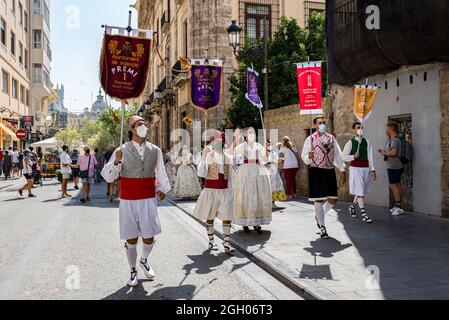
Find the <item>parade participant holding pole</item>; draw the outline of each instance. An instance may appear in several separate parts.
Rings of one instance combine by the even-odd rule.
[[[363,222],[368,223],[372,223],[372,219],[367,214],[365,207],[365,197],[371,190],[371,180],[375,181],[377,177],[374,165],[373,156],[373,151],[372,146],[369,141],[362,136],[363,132],[362,125],[360,122],[356,122],[352,127],[355,133],[355,137],[346,144],[343,151],[343,157],[346,162],[350,162],[349,185],[351,195],[355,196],[354,202],[350,206],[349,210],[351,217],[356,218],[356,206],[359,206],[361,213]]]
[[[202,158],[198,166],[198,176],[205,178],[205,186],[197,202],[194,212],[197,217],[206,222],[209,241],[209,250],[219,250],[214,240],[214,222],[216,218],[222,220],[223,242],[224,249],[226,253],[231,253],[235,250],[229,245],[229,239],[231,231],[231,223],[234,217],[233,200],[233,192],[231,184],[232,174],[232,165],[233,159],[224,152],[225,137],[223,132],[216,132],[211,143],[212,149],[205,148],[203,152]]]
[[[321,235],[321,237],[325,239],[329,238],[326,227],[325,220],[325,215],[334,207],[338,200],[338,190],[337,179],[334,166],[341,172],[340,181],[342,185],[346,183],[346,179],[345,166],[341,150],[335,137],[328,133],[326,122],[323,116],[317,116],[313,122],[317,131],[310,136],[305,141],[302,153],[302,159],[306,165],[309,165],[309,195],[310,201],[313,201],[315,205],[316,218]]]
[[[244,227],[244,231],[248,233],[250,232],[249,226],[253,226],[258,233],[262,235],[262,225],[269,225],[272,220],[272,196],[269,172],[266,166],[269,161],[265,148],[256,141],[257,137],[254,129],[250,128],[245,131],[245,142],[236,147],[234,151],[235,164],[239,166],[236,172],[234,182],[234,212],[235,216],[233,222]]]
[[[166,174],[162,152],[158,147],[146,141],[148,130],[147,122],[142,117],[134,116],[129,119],[129,124],[132,135],[132,140],[124,145],[113,154],[109,162],[101,172],[106,182],[111,183],[120,177],[121,189],[120,200],[120,238],[127,241],[125,246],[128,260],[131,270],[131,275],[127,286],[134,287],[138,285],[138,276],[136,267],[137,261],[137,246],[139,238],[144,239],[139,264],[147,279],[153,279],[155,274],[148,261],[148,257],[153,249],[155,237],[162,232],[157,210],[157,197],[163,201],[170,190],[170,184]]]

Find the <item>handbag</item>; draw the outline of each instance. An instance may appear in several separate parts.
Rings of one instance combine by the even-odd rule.
[[[80,171],[80,178],[83,179],[88,179],[89,177],[89,173],[91,158],[91,154],[89,157],[88,167],[87,170]]]

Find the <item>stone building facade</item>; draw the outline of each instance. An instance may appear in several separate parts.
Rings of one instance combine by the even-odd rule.
[[[383,158],[378,155],[377,150],[385,147],[387,140],[385,132],[386,125],[390,120],[400,124],[400,136],[412,134],[412,143],[414,151],[411,165],[407,166],[403,181],[403,202],[408,210],[419,213],[445,217],[449,217],[449,64],[436,64],[404,67],[390,74],[370,77],[368,83],[379,86],[379,91],[373,111],[365,126],[365,135],[373,145],[375,166],[377,170],[378,180],[374,183],[372,192],[367,199],[367,204],[385,207],[390,206],[391,196],[389,191],[387,174]],[[354,93],[352,87],[333,85],[331,89],[332,103],[325,99],[324,113],[330,124],[330,130],[336,137],[342,148],[352,137],[352,125],[356,119],[353,113]],[[291,137],[300,150],[311,127],[311,119],[307,116],[299,116],[298,105],[265,112],[267,129],[279,129],[279,137],[286,135]],[[298,177],[298,194],[307,196],[307,168],[302,164]],[[347,185],[339,189],[340,199],[348,201],[352,200]]]
[[[190,106],[190,81],[185,79],[185,74],[176,72],[181,69],[180,58],[199,59],[204,58],[207,50],[209,59],[219,59],[224,61],[224,96],[223,103],[216,109],[207,114],[207,128],[218,127],[221,121],[226,118],[226,111],[232,102],[229,90],[230,84],[228,80],[238,66],[228,39],[226,28],[234,19],[244,28],[242,36],[259,38],[263,32],[261,28],[261,22],[264,16],[269,16],[271,34],[276,33],[279,17],[284,16],[296,18],[303,27],[312,11],[325,11],[324,0],[311,1],[283,0],[138,0],[134,6],[138,12],[138,24],[140,29],[151,29],[157,32],[150,65],[150,73],[146,90],[143,95],[137,102],[152,125],[150,139],[164,149],[169,149],[179,137],[170,138],[173,130],[180,128],[185,129],[192,134],[192,126],[184,124],[183,119],[189,117],[194,121],[200,121],[203,131],[206,124],[203,113]]]

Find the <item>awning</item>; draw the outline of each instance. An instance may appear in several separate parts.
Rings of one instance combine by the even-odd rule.
[[[56,140],[55,138],[51,138],[46,140],[45,140],[31,144],[31,146],[35,147],[35,148],[39,147],[48,148],[56,148]]]
[[[3,130],[3,134],[10,136],[12,141],[20,141],[17,137],[15,132],[13,131],[5,125],[6,124],[0,122],[0,129]]]

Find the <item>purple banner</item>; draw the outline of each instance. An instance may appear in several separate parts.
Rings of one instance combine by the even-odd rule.
[[[211,65],[192,65],[191,88],[191,101],[194,107],[198,108],[204,111],[208,111],[219,106],[221,102],[222,92],[222,77],[223,75],[221,66]]]
[[[250,68],[248,68],[247,73],[247,90],[246,99],[257,108],[261,109],[263,108],[263,104],[259,95],[258,89],[259,79],[259,74],[254,70]]]

